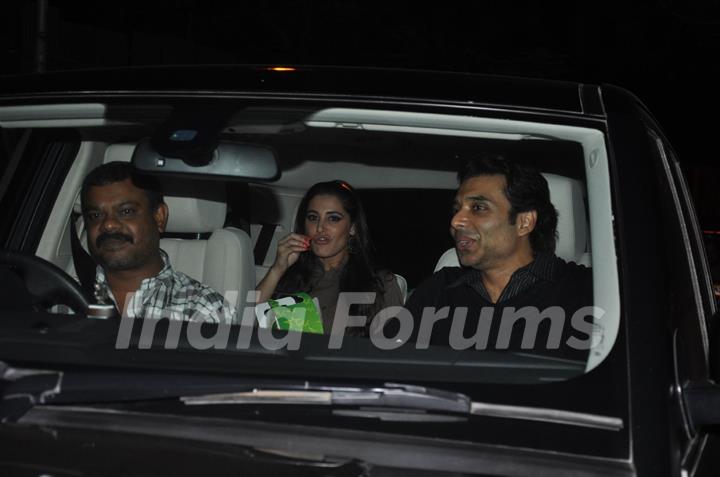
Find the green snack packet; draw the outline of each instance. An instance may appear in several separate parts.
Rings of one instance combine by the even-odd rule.
[[[267,300],[275,317],[275,322],[278,329],[292,331],[308,333],[323,334],[324,330],[323,325],[317,305],[313,298],[306,293],[301,292],[278,300]]]

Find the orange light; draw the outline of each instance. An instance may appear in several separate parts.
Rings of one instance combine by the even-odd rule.
[[[271,67],[267,69],[271,71],[282,72],[289,72],[296,71],[296,69],[291,67]]]

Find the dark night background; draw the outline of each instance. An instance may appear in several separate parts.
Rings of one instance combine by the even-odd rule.
[[[336,65],[393,67],[517,75],[595,83],[613,83],[631,90],[653,111],[684,165],[704,230],[720,230],[720,212],[717,208],[716,182],[720,174],[720,164],[715,155],[718,122],[713,115],[720,105],[717,76],[720,71],[720,0],[649,0],[614,6],[606,2],[563,3],[543,1],[517,3],[441,1],[423,5],[408,1],[386,2],[311,0],[286,1],[257,0],[228,4],[201,0],[128,2],[82,2],[39,0],[3,4],[0,74],[48,70],[168,64],[200,64],[225,63]],[[44,9],[46,46],[44,60],[37,55],[39,14]]]

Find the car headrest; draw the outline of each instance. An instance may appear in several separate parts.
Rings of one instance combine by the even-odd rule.
[[[177,233],[200,233],[211,232],[223,228],[226,216],[227,207],[225,203],[194,198],[165,196],[165,201],[168,206],[169,212],[168,225],[167,223],[166,232]]]
[[[442,254],[437,263],[435,267],[434,272],[436,272],[446,267],[460,267],[459,259],[456,252],[456,250],[454,247],[447,250]]]
[[[556,255],[568,261],[580,262],[587,247],[587,220],[585,211],[584,188],[580,181],[553,174],[542,174],[548,182],[551,201],[558,212],[558,237],[556,247]]]

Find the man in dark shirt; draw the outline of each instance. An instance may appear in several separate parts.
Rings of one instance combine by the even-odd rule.
[[[537,353],[582,360],[587,356],[592,333],[592,280],[590,270],[574,263],[567,263],[554,254],[556,242],[557,212],[551,202],[547,182],[540,173],[528,167],[513,163],[498,155],[488,155],[465,163],[458,175],[460,186],[456,195],[450,229],[461,267],[445,267],[415,289],[406,306],[416,322],[411,340],[420,348],[433,344],[449,345],[457,349],[531,349]]]

